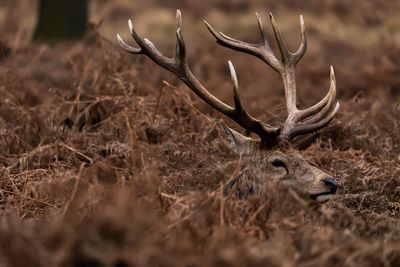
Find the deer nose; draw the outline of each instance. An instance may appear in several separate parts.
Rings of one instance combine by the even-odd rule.
[[[324,184],[329,188],[331,194],[332,194],[336,193],[338,185],[336,181],[332,178],[328,178],[323,180]]]

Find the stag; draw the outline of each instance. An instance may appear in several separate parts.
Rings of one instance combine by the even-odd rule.
[[[254,139],[243,135],[222,123],[222,127],[234,149],[249,160],[241,168],[240,173],[228,186],[224,192],[233,192],[239,197],[244,197],[254,194],[264,194],[266,181],[275,181],[293,189],[297,192],[319,202],[327,201],[336,193],[338,185],[335,179],[303,158],[293,145],[295,137],[315,132],[324,127],[333,119],[340,106],[336,99],[336,85],[333,67],[330,68],[330,89],[326,96],[309,108],[303,109],[297,109],[296,92],[295,67],[306,52],[307,42],[303,18],[300,15],[301,35],[301,45],[295,53],[289,51],[279,31],[273,15],[269,14],[272,27],[280,52],[280,59],[276,57],[267,40],[260,17],[256,14],[259,29],[261,36],[261,41],[256,44],[248,43],[235,39],[215,30],[210,24],[204,21],[205,25],[221,46],[252,55],[260,59],[279,73],[282,79],[284,88],[287,112],[287,118],[283,126],[273,126],[256,119],[246,111],[241,100],[237,76],[233,64],[228,62],[233,88],[233,106],[224,103],[208,91],[198,80],[187,65],[186,56],[186,47],[184,42],[181,11],[177,10],[176,17],[176,43],[175,56],[171,58],[164,56],[150,40],[141,38],[134,28],[131,20],[127,21],[131,35],[139,47],[135,48],[129,45],[117,34],[117,38],[120,45],[128,53],[145,55],[157,64],[173,73],[180,79],[198,96],[211,106],[234,121],[248,131],[255,134],[260,138]]]

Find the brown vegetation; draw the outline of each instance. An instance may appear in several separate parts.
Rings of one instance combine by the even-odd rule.
[[[226,14],[224,32],[250,40],[257,38],[256,21],[250,14],[260,6],[273,12],[280,24],[288,22],[281,30],[287,36],[298,32],[298,9],[302,9],[310,39],[310,51],[299,66],[298,81],[301,105],[310,105],[326,93],[329,65],[334,65],[337,74],[338,98],[342,105],[336,119],[315,137],[311,145],[302,152],[308,160],[335,176],[342,183],[334,199],[322,205],[314,205],[288,189],[271,187],[267,198],[241,200],[224,196],[221,189],[237,170],[239,159],[229,148],[219,126],[219,114],[191,95],[184,85],[143,57],[127,55],[114,42],[102,37],[93,27],[82,42],[51,46],[29,43],[26,28],[17,26],[16,16],[10,10],[7,19],[11,26],[3,29],[0,44],[0,210],[0,263],[11,266],[400,266],[400,49],[398,7],[395,0],[389,7],[363,4],[357,11],[346,6],[346,1],[339,7],[331,8],[330,1],[316,1],[314,6],[294,5],[287,1],[281,6],[261,4],[257,1],[233,1]],[[183,3],[185,26],[185,36],[192,45],[188,49],[189,62],[197,76],[218,96],[229,103],[232,91],[226,60],[231,58],[237,68],[246,107],[259,118],[278,123],[284,117],[283,94],[278,77],[255,59],[219,48],[201,25],[194,22],[200,14],[214,24],[222,15],[227,1],[216,1],[220,11],[204,8],[203,12]],[[100,0],[92,9],[107,14],[99,32],[125,33],[127,17],[119,17],[118,28],[110,27],[111,19],[123,9],[106,3],[108,12],[103,11]],[[173,20],[166,19],[170,24],[160,33],[158,43],[165,52],[172,46]],[[248,22],[244,29],[230,28],[229,14],[238,14],[237,6],[243,2],[238,20]],[[146,37],[151,37],[154,27],[142,24]],[[176,9],[181,2],[165,1],[166,7]],[[288,38],[289,47],[295,47],[298,36]],[[157,14],[163,13],[152,6],[145,6]],[[140,14],[140,5],[131,13]]]

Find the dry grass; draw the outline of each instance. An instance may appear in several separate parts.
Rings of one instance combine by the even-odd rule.
[[[334,17],[338,14],[328,1],[306,7],[294,1],[286,1],[282,7],[271,6],[292,18],[299,8],[310,15],[308,27],[314,47],[303,61],[298,72],[301,105],[310,105],[327,90],[329,64],[335,65],[338,82],[338,95],[343,107],[339,115],[303,153],[306,158],[335,176],[342,184],[334,200],[322,205],[315,205],[283,188],[271,187],[267,198],[240,200],[222,195],[221,189],[234,175],[239,158],[229,148],[218,125],[218,114],[193,96],[176,79],[144,58],[127,55],[92,29],[83,41],[52,46],[29,43],[24,35],[6,30],[0,43],[0,173],[0,260],[7,266],[302,266],[400,266],[400,47],[398,31],[382,37],[382,41],[355,46],[356,42],[336,35],[329,38],[312,17],[317,11]],[[189,59],[197,75],[222,99],[231,101],[231,88],[225,59],[232,58],[237,68],[247,107],[257,116],[276,122],[284,116],[282,109],[283,94],[278,77],[257,61],[222,49],[196,35],[196,25],[190,23],[185,29],[188,36]],[[361,27],[357,31],[397,26],[384,5],[375,13],[371,12],[372,6],[365,5],[355,13],[340,0],[343,19]],[[198,9],[182,3],[185,18],[216,14],[216,10]],[[260,6],[260,2],[235,1],[229,7],[231,14],[238,14],[237,7],[246,4],[245,11]],[[239,32],[236,36],[252,39],[255,35]],[[285,33],[298,29],[289,25],[283,27]],[[176,8],[173,2],[165,1],[166,8]],[[160,46],[167,48],[173,34]],[[108,8],[111,14],[118,9],[117,5]],[[225,1],[214,1],[223,7]],[[100,1],[96,10],[103,10]],[[128,27],[124,26],[117,31],[125,31]]]

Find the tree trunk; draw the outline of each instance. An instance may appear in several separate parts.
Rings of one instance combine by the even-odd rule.
[[[38,3],[38,20],[33,39],[48,42],[52,42],[82,38],[85,32],[88,20],[88,0],[40,0]]]

